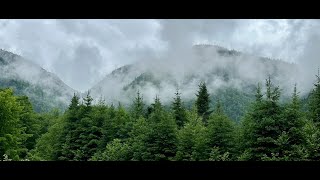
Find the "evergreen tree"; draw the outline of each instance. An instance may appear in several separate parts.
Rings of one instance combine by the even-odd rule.
[[[126,161],[130,160],[129,154],[130,152],[130,146],[125,142],[123,142],[119,139],[115,139],[107,145],[104,152],[102,153],[95,154],[95,156],[93,156],[91,160],[97,161]]]
[[[235,148],[235,125],[223,112],[221,104],[219,100],[218,100],[214,113],[209,117],[208,122],[208,127],[207,125],[208,132],[209,146],[212,148],[218,148],[220,154],[229,153],[234,154]]]
[[[26,96],[21,96],[16,98],[22,108],[22,110],[19,118],[22,124],[22,127],[25,128],[25,134],[28,138],[23,144],[24,147],[29,150],[33,149],[35,145],[37,137],[38,139],[40,135],[40,131],[41,125],[36,116],[36,115],[33,110],[32,105],[30,102],[28,97]],[[27,151],[22,154],[23,157],[26,156]]]
[[[80,131],[79,126],[82,117],[81,116],[81,106],[79,103],[79,98],[75,93],[71,100],[71,104],[70,104],[68,109],[65,113],[65,121],[66,121],[63,132],[63,138],[60,143],[62,148],[61,147],[60,154],[58,151],[59,160],[74,160],[77,150],[79,150],[81,146],[81,144],[79,144],[79,139],[78,139],[81,133],[81,129]]]
[[[187,115],[187,122],[183,128],[178,131],[177,139],[178,137],[177,146],[177,152],[175,158],[176,160],[181,161],[190,161],[207,160],[209,152],[208,139],[206,135],[206,128],[203,124],[201,117],[198,116],[196,108],[195,107],[189,112],[188,110]]]
[[[307,154],[305,158],[305,159],[309,160],[313,160],[319,161],[320,159],[320,130],[312,120],[308,120],[303,128],[303,134],[305,141],[304,145],[305,149],[302,154]],[[304,160],[303,158],[302,160]]]
[[[61,145],[65,137],[63,137],[65,124],[66,122],[63,116],[62,116],[55,118],[53,124],[49,127],[48,131],[42,135],[41,136],[41,137],[37,139],[37,142],[34,149],[31,150],[28,154],[28,158],[31,160],[42,161],[40,160],[53,161],[57,161],[61,155]]]
[[[207,123],[207,120],[210,113],[209,111],[210,107],[209,108],[210,102],[210,98],[209,100],[210,95],[208,93],[207,88],[205,82],[201,82],[199,86],[199,89],[197,94],[195,95],[197,96],[196,103],[197,108],[198,112],[198,115],[202,117],[205,124]]]
[[[26,150],[21,143],[24,143],[28,136],[26,136],[25,131],[26,128],[22,126],[22,123],[19,118],[23,110],[23,108],[20,104],[17,99],[13,94],[13,89],[7,89],[1,90],[0,88],[0,155],[2,156],[5,154],[10,158],[14,160],[19,160],[21,152],[26,152]]]
[[[183,127],[183,126],[186,121],[186,114],[185,109],[183,105],[183,103],[180,96],[179,90],[177,90],[176,94],[175,92],[176,97],[175,97],[173,102],[172,105],[173,112],[175,119],[176,122],[179,128]]]
[[[84,116],[87,116],[85,117],[89,116],[90,113],[92,108],[92,103],[93,99],[90,95],[90,91],[88,91],[86,97],[83,98],[84,102]]]
[[[144,108],[143,97],[141,96],[139,90],[137,93],[137,97],[135,99],[133,103],[132,114],[133,118],[137,119],[141,116],[144,116]]]
[[[318,74],[317,77],[317,81],[314,85],[314,89],[312,91],[310,95],[309,106],[309,119],[313,120],[315,122],[316,126],[319,126],[320,122],[320,77]]]
[[[284,158],[290,160],[298,160],[303,158],[299,156],[304,155],[299,152],[299,151],[302,147],[305,140],[304,141],[303,133],[303,129],[305,122],[305,120],[301,111],[301,106],[298,94],[296,85],[295,84],[294,90],[291,101],[288,105],[286,105],[283,112],[283,117],[279,120],[281,120],[281,127],[279,127],[282,131],[283,132],[278,139],[278,143],[279,147],[278,152],[277,154],[278,158]]]
[[[147,151],[147,147],[146,145],[147,139],[152,130],[149,123],[147,122],[145,118],[141,117],[136,121],[134,122],[133,127],[129,134],[130,136],[128,142],[130,145],[131,152],[130,153],[133,161],[134,160],[139,161],[147,159],[152,156],[151,155],[150,152]]]
[[[176,124],[172,116],[165,111],[162,106],[159,98],[156,97],[154,105],[154,109],[149,118],[147,123],[150,123],[151,131],[146,138],[146,145],[149,156],[146,156],[144,160],[168,160],[172,159],[175,155],[176,151],[176,133],[177,129]]]
[[[278,102],[280,95],[280,91],[279,87],[274,87],[269,76],[269,78],[266,81],[266,98],[264,99],[262,98],[261,91],[260,87],[257,88],[256,101],[253,103],[252,108],[246,115],[242,124],[242,133],[243,140],[242,145],[243,151],[249,159],[254,160],[262,160],[262,158],[266,158],[271,157],[275,154],[279,152],[279,146],[277,142],[278,138],[283,134],[283,121],[281,121],[283,109]]]
[[[129,115],[125,109],[120,104],[116,110],[112,105],[109,109],[107,114],[106,115],[105,120],[102,127],[102,137],[99,144],[100,149],[104,149],[108,143],[112,141],[114,139],[119,139],[123,140],[129,138],[129,133],[132,126],[131,120]]]

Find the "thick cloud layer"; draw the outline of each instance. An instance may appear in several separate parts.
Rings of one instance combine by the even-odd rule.
[[[178,71],[183,72],[186,67],[190,58],[189,50],[193,44],[206,43],[216,44],[229,48],[261,56],[267,56],[299,64],[301,68],[301,79],[305,79],[303,87],[310,87],[315,78],[320,62],[319,57],[320,34],[318,30],[320,26],[319,20],[0,20],[0,48],[8,50],[28,58],[46,69],[56,74],[69,85],[77,90],[84,91],[88,89],[98,82],[115,68],[141,60],[150,61],[163,61],[164,65],[174,60],[176,61],[166,67],[182,67]],[[178,66],[179,62],[183,62],[185,66]]]

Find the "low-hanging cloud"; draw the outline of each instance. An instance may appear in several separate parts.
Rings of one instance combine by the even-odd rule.
[[[77,90],[84,91],[89,89],[104,78],[110,71],[127,64],[140,63],[141,68],[151,68],[162,73],[164,71],[171,72],[182,81],[184,76],[190,71],[196,69],[203,72],[207,64],[203,62],[199,63],[192,52],[192,45],[204,43],[221,45],[230,49],[234,49],[258,56],[270,57],[297,64],[301,69],[296,73],[300,73],[296,81],[301,84],[302,91],[306,91],[311,88],[320,63],[318,56],[320,40],[319,27],[319,20],[305,20],[301,19],[293,20],[257,20],[253,19],[239,20],[209,20],[204,20],[0,20],[0,48],[8,50],[21,55],[33,61],[48,70],[54,73],[70,86]],[[241,66],[239,71],[247,73],[243,76],[252,77],[256,75],[255,69],[248,69],[252,66]],[[203,61],[214,61],[219,62],[218,58],[213,57]]]

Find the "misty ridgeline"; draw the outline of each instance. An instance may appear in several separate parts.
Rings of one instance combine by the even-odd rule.
[[[170,53],[153,61],[142,60],[136,63],[118,68],[106,76],[86,93],[77,92],[65,84],[55,75],[28,60],[4,50],[0,50],[0,124],[0,154],[5,161],[16,160],[95,161],[125,161],[129,160],[148,161],[170,160],[175,161],[223,161],[248,160],[263,161],[318,160],[320,156],[320,131],[319,127],[320,117],[320,80],[319,73],[314,79],[304,79],[304,69],[296,65],[273,59],[258,57],[217,46],[207,45],[195,45],[182,57],[183,63]]]

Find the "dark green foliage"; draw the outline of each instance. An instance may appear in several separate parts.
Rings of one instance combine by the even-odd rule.
[[[134,122],[133,127],[129,134],[130,135],[130,139],[129,137],[128,141],[131,147],[131,154],[132,160],[137,160],[139,161],[148,159],[151,155],[150,152],[147,151],[147,147],[146,145],[147,139],[152,130],[149,125],[145,118],[141,117],[136,121]]]
[[[314,85],[314,88],[310,94],[309,103],[309,119],[310,119],[315,122],[316,125],[320,124],[320,78],[318,74],[317,77],[317,81]]]
[[[23,144],[23,146],[27,149],[33,149],[35,145],[36,141],[39,137],[41,132],[40,133],[41,126],[41,122],[37,121],[39,120],[34,112],[31,104],[27,96],[21,96],[16,98],[22,108],[22,111],[19,118],[22,124],[22,128],[23,127],[26,129],[24,131],[26,135],[28,138]],[[22,156],[24,157],[26,155],[26,151]]]
[[[74,95],[67,110],[62,114],[58,109],[45,113],[35,113],[32,104],[27,96],[15,96],[11,89],[0,89],[0,155],[7,154],[9,159],[18,160],[26,158],[30,160],[101,161],[154,161],[167,160],[190,161],[231,161],[235,160],[280,161],[320,160],[320,133],[318,121],[318,87],[317,83],[309,98],[302,101],[295,86],[291,99],[287,99],[281,102],[280,89],[273,85],[270,76],[266,81],[266,87],[263,91],[259,84],[255,93],[247,96],[234,89],[217,90],[211,98],[212,104],[204,83],[201,83],[196,102],[191,109],[186,109],[178,91],[171,106],[164,106],[157,95],[155,101],[145,110],[142,96],[139,91],[133,103],[128,110],[119,103],[118,107],[108,106],[101,98],[96,105],[88,92],[81,102],[78,96]],[[242,112],[243,118],[239,124],[237,118],[229,119],[229,114],[239,117]],[[304,112],[302,106],[308,100],[308,111]],[[255,101],[248,107],[248,102],[255,97]],[[211,112],[209,107],[214,104],[215,108]],[[199,107],[203,109],[199,111]]]
[[[188,111],[187,114],[187,120],[188,120],[184,127],[178,131],[178,135],[177,136],[178,140],[177,145],[177,151],[175,159],[179,161],[181,160],[184,161],[190,161],[207,160],[209,155],[209,150],[208,142],[209,140],[207,136],[207,130],[205,126],[203,124],[201,117],[198,116],[196,108],[193,108],[192,111]]]
[[[158,79],[152,74],[154,73],[149,72],[145,72],[147,73],[144,73],[137,77],[129,84],[124,87],[123,90],[134,89],[139,86],[142,87],[146,85],[148,83],[150,83],[155,86],[159,88],[161,83],[160,79]]]
[[[277,153],[279,147],[276,143],[276,141],[282,133],[283,130],[282,127],[281,115],[283,110],[280,106],[278,102],[280,95],[279,87],[273,87],[270,77],[266,80],[266,88],[267,90],[265,99],[262,99],[260,86],[257,87],[256,101],[253,105],[252,109],[247,115],[242,125],[246,128],[243,132],[244,150],[250,151],[251,155],[250,158],[253,160],[261,160],[263,156],[272,157],[272,154]]]
[[[41,87],[33,85],[25,81],[13,79],[2,79],[0,76],[0,88],[4,88],[9,87],[13,89],[15,94],[15,95],[22,96],[28,96],[29,100],[32,104],[35,111],[39,113],[40,112],[47,112],[53,109],[54,108],[59,108],[60,110],[64,110],[67,108],[64,102],[58,100],[54,97],[60,95],[57,91],[56,94],[49,96]]]
[[[19,101],[17,99],[13,94],[12,89],[3,89],[5,90],[0,89],[0,154],[2,157],[5,153],[10,158],[14,160],[19,160],[21,154],[26,152],[27,150],[23,145],[29,136],[25,134],[25,129],[26,129],[20,119],[20,115],[22,114],[24,107],[20,105]]]
[[[139,90],[137,93],[137,97],[135,99],[133,103],[133,107],[132,108],[131,113],[133,117],[133,118],[138,119],[140,117],[145,115],[144,108],[143,97],[141,96]]]
[[[60,116],[53,121],[51,126],[49,127],[47,132],[45,133],[38,139],[34,149],[33,148],[29,154],[28,153],[28,157],[30,160],[34,160],[38,161],[40,160],[53,161],[58,160],[61,155],[61,145],[65,138],[63,135],[65,134],[64,132],[65,124],[66,122],[64,118]]]
[[[151,132],[147,136],[145,142],[146,149],[148,154],[146,156],[144,160],[168,160],[172,159],[175,155],[176,151],[176,135],[177,127],[175,121],[171,115],[164,110],[158,97],[156,97],[153,108],[155,109],[153,111],[147,121],[150,123]]]
[[[186,121],[186,112],[182,101],[180,95],[179,91],[177,90],[176,94],[175,92],[176,98],[175,96],[174,100],[172,104],[172,108],[174,116],[176,123],[177,124],[179,128],[184,126],[184,124]]]
[[[225,153],[229,153],[233,154],[235,150],[235,125],[224,113],[221,105],[219,99],[218,102],[214,112],[209,118],[208,121],[208,125],[207,127],[208,131],[207,135],[208,135],[209,142],[209,147],[214,148],[214,153],[218,153],[218,151],[221,155]]]
[[[308,120],[305,125],[302,132],[303,132],[304,137],[305,141],[304,146],[304,153],[302,154],[307,154],[305,159],[310,160],[315,160],[319,161],[320,159],[320,131],[313,121],[309,120]]]
[[[285,105],[283,113],[281,120],[282,127],[281,128],[283,132],[278,139],[279,150],[278,151],[278,157],[284,157],[288,159],[289,160],[297,160],[302,159],[301,155],[305,156],[298,151],[297,150],[302,148],[303,142],[304,144],[305,140],[303,136],[303,128],[304,126],[306,121],[301,110],[301,106],[296,86],[295,84],[293,95],[292,93],[292,99],[290,103],[286,105]]]
[[[202,117],[205,124],[206,122],[207,124],[207,119],[210,113],[209,111],[210,107],[209,108],[210,103],[209,94],[205,83],[203,82],[201,82],[199,86],[199,89],[197,95],[196,93],[197,98],[195,103],[197,107],[198,115]]]
[[[102,153],[98,153],[93,156],[91,160],[98,161],[126,161],[130,160],[130,155],[129,157],[130,151],[130,147],[127,143],[123,142],[122,143],[120,139],[115,139],[107,145],[105,149]]]

